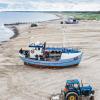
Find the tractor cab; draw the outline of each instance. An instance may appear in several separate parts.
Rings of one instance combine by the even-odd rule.
[[[80,85],[79,80],[75,79],[76,80],[68,80],[66,81],[66,85],[70,86],[71,87],[79,87]]]
[[[65,91],[65,95],[67,92],[73,92],[73,91],[77,93],[80,88],[80,84],[79,80],[75,79],[76,80],[67,80],[66,83],[64,91]]]

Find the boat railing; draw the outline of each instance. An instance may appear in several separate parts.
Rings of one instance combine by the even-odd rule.
[[[50,43],[46,43],[46,47],[49,48],[71,48],[69,49],[74,48],[76,50],[81,50],[82,48],[76,45],[74,46],[69,46],[68,43],[63,43],[65,44],[57,42],[56,42],[52,42]]]

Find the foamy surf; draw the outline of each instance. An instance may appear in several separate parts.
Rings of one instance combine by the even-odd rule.
[[[23,22],[21,23],[27,22],[25,23],[34,22],[40,22],[50,20],[56,19],[60,18],[55,15],[46,13],[31,12],[0,12],[0,24],[9,24],[19,22]],[[10,38],[11,37],[14,35],[14,32],[2,25],[0,27],[0,43],[3,41],[8,41]]]
[[[10,38],[11,37],[14,35],[14,32],[8,28],[3,25],[1,25],[0,28],[0,43],[4,41],[8,41]]]

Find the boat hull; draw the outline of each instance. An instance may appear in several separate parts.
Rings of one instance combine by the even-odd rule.
[[[57,61],[53,62],[55,61],[46,61],[34,60],[29,58],[21,57],[20,55],[20,57],[24,63],[25,64],[30,65],[36,67],[54,67],[58,68],[71,66],[78,65],[80,63],[82,56],[82,54],[79,55],[79,56],[72,58],[68,59],[64,59]]]

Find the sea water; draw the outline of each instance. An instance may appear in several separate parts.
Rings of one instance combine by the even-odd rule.
[[[10,38],[11,37],[14,35],[13,31],[12,31],[3,25],[5,24],[9,24],[19,22],[20,24],[20,22],[24,23],[25,21],[25,23],[29,22],[27,23],[32,22],[40,22],[50,20],[56,19],[59,18],[55,15],[49,13],[35,12],[0,12],[0,43],[3,41],[8,41]]]
[[[8,28],[7,29],[4,25],[0,25],[0,43],[3,41],[8,41],[10,38],[11,37],[14,35],[14,32]]]

